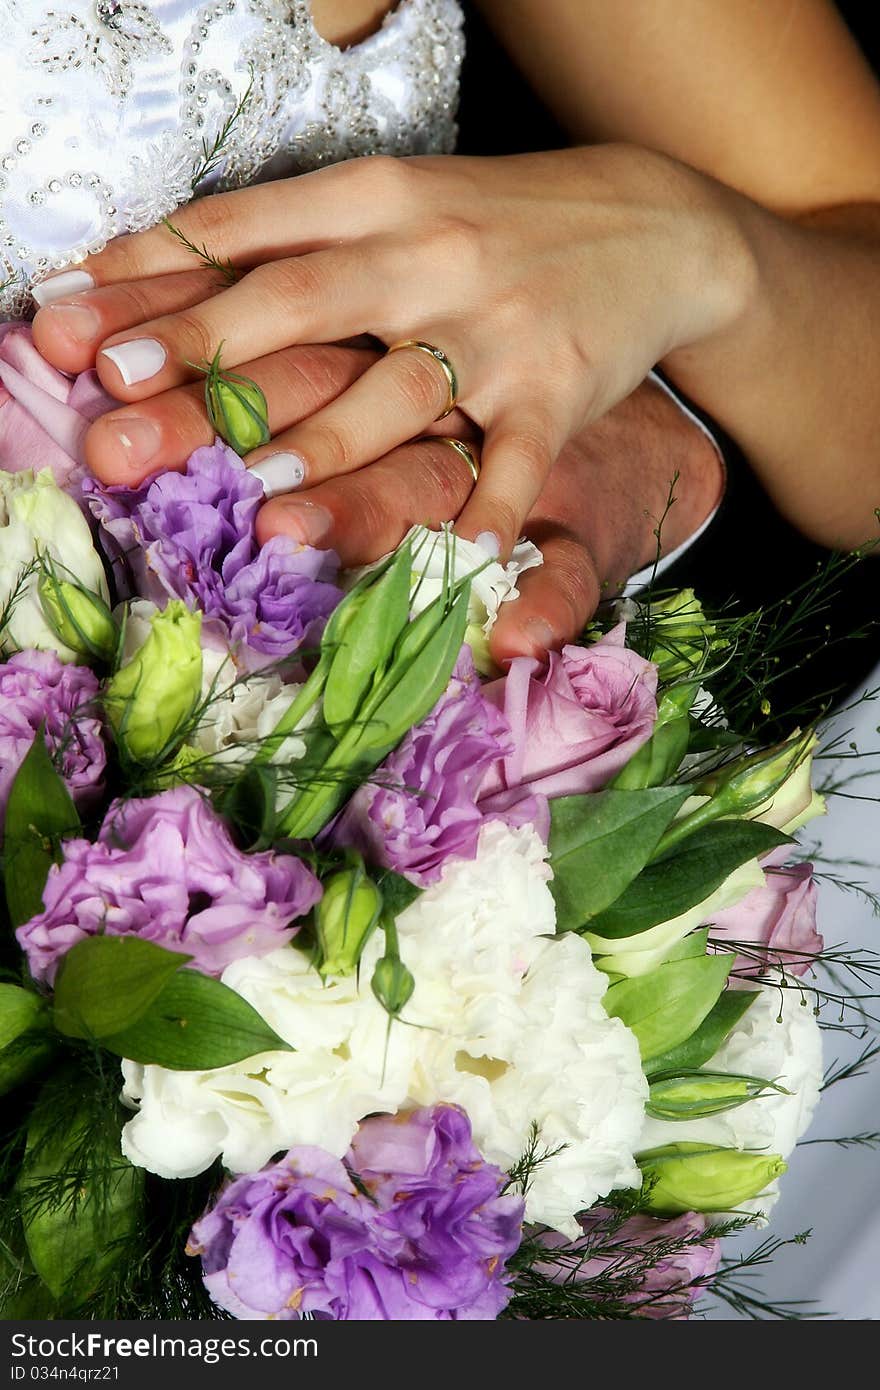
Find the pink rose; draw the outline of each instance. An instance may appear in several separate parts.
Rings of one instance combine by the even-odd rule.
[[[737,955],[733,970],[751,977],[758,976],[771,966],[784,967],[790,975],[801,976],[809,970],[824,944],[816,926],[818,889],[812,875],[812,864],[783,865],[788,849],[782,847],[765,858],[762,864],[766,874],[766,885],[751,890],[737,905],[714,914],[711,923],[713,939],[749,945],[749,953]]]
[[[567,646],[560,653],[551,653],[548,667],[531,658],[514,658],[505,679],[485,685],[482,693],[502,709],[511,729],[515,750],[490,771],[481,789],[480,803],[483,810],[506,810],[530,793],[551,798],[598,791],[608,783],[651,736],[657,716],[657,668],[624,645],[625,625],[621,624],[591,647]]]
[[[565,1251],[558,1265],[538,1266],[553,1282],[577,1285],[596,1281],[594,1288],[580,1290],[600,1307],[606,1299],[610,1306],[630,1305],[633,1316],[647,1319],[683,1320],[689,1318],[694,1306],[720,1265],[721,1241],[705,1235],[710,1223],[705,1216],[689,1212],[668,1221],[641,1214],[634,1215],[612,1233],[601,1229],[610,1214],[607,1209],[597,1208],[578,1217],[586,1238],[570,1245],[554,1231],[541,1235],[541,1241],[548,1249]]]
[[[94,371],[90,370],[72,378],[56,370],[43,359],[34,346],[29,324],[0,324],[0,469],[10,472],[50,467],[56,480],[62,487],[75,480],[83,465],[82,442],[89,423],[116,404],[102,388]]]

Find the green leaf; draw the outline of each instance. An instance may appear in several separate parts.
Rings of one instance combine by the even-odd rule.
[[[71,1308],[88,1297],[123,1256],[125,1238],[135,1233],[141,1218],[145,1174],[125,1160],[120,1149],[120,1127],[115,1120],[103,1126],[91,1126],[85,1116],[71,1128],[57,1126],[58,1088],[70,1087],[77,1079],[65,1068],[45,1085],[37,1101],[28,1130],[27,1148],[18,1185],[25,1238],[33,1267],[53,1296]]]
[[[44,1069],[55,1049],[55,1040],[51,1029],[47,1003],[42,997],[30,991],[11,984],[0,984],[0,1095],[4,1095],[16,1086],[37,1075]]]
[[[591,922],[596,915],[617,899],[650,859],[664,831],[688,796],[687,788],[663,787],[640,790],[607,790],[597,793],[559,798],[551,801],[550,861],[555,875],[550,887],[557,905],[557,931],[576,930]]]
[[[725,989],[709,1012],[696,1029],[680,1043],[649,1057],[645,1064],[645,1070],[649,1077],[663,1073],[679,1072],[700,1067],[713,1058],[733,1029],[760,993],[753,990]]]
[[[44,732],[41,726],[13,781],[8,800],[4,825],[5,845],[5,892],[10,915],[14,926],[19,926],[43,910],[42,895],[51,865],[61,859],[60,845],[63,839],[76,834],[80,828],[79,818],[65,783],[54,767],[45,745]]]
[[[69,1037],[99,1040],[136,1024],[160,994],[168,979],[192,958],[184,953],[170,951],[139,937],[98,935],[77,943],[63,958],[55,983],[54,1008],[55,1023],[59,1031]]]
[[[356,718],[361,702],[374,679],[383,673],[399,635],[408,621],[412,567],[411,545],[407,544],[400,548],[386,572],[366,593],[342,636],[330,666],[324,694],[323,717],[328,726],[338,731]]]
[[[707,899],[740,866],[789,841],[788,837],[771,827],[753,821],[731,820],[713,823],[697,831],[667,857],[644,868],[626,890],[590,923],[590,932],[612,940],[633,936],[652,927],[675,919]]]
[[[638,1040],[642,1058],[648,1058],[676,1047],[691,1035],[710,1011],[724,988],[733,960],[733,956],[711,955],[666,963],[648,975],[621,980],[608,989],[603,1000],[608,1015],[618,1018],[632,1030]]]
[[[270,764],[253,762],[224,790],[218,808],[223,816],[233,824],[240,834],[242,842],[250,849],[259,849],[274,842],[276,819],[277,769]]]
[[[709,928],[704,928],[690,933],[674,946],[665,957],[662,963],[702,956],[706,954],[708,942]]]
[[[155,1064],[174,1070],[208,1070],[236,1063],[266,1051],[293,1051],[243,998],[217,980],[187,968],[172,976],[146,1012],[134,1025],[102,1039],[103,1046],[118,1055],[143,1064]]]
[[[395,919],[420,896],[423,890],[401,875],[389,870],[382,875],[379,885],[382,893],[384,909]]]

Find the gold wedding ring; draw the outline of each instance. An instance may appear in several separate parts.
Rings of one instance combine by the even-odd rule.
[[[405,349],[414,349],[428,354],[438,363],[445,375],[448,387],[448,401],[446,407],[435,419],[442,420],[455,409],[458,398],[458,381],[456,373],[450,360],[442,349],[423,341],[417,340],[406,340],[395,343],[386,350],[391,353]]]
[[[480,475],[480,465],[475,455],[467,444],[457,438],[451,437],[437,436],[437,441],[451,446],[467,465],[475,484],[478,480]]]

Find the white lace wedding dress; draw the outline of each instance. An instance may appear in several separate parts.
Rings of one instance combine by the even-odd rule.
[[[115,235],[151,226],[198,191],[244,185],[360,155],[450,152],[455,144],[458,83],[463,47],[459,0],[401,0],[375,34],[343,51],[318,35],[307,0],[150,0],[0,0],[0,318],[20,316],[30,308],[29,284],[99,248]]]

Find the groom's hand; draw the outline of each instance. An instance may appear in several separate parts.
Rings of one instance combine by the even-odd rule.
[[[619,406],[573,440],[558,458],[524,530],[542,548],[545,565],[522,576],[518,602],[503,605],[490,643],[498,662],[523,654],[539,656],[576,638],[602,598],[616,593],[630,575],[657,556],[657,525],[664,516],[660,548],[665,554],[689,538],[717,505],[723,488],[723,468],[713,444],[660,388],[648,381]],[[345,565],[367,562],[389,552],[415,522],[433,526],[458,516],[474,485],[465,461],[446,443],[435,437],[399,447],[372,467],[266,502],[257,523],[261,540],[282,533],[308,543],[336,549]],[[451,433],[468,437],[464,423]],[[673,504],[669,506],[670,489],[677,474]]]

